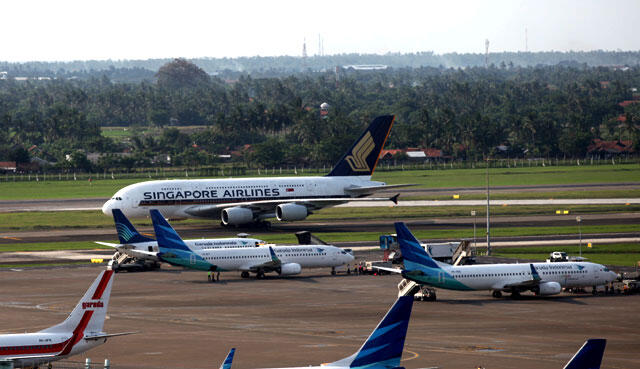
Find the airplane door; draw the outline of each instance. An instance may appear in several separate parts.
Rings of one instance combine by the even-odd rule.
[[[438,275],[438,282],[440,283],[444,283],[445,281],[445,277],[444,272],[439,272]]]

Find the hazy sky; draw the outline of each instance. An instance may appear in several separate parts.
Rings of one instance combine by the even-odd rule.
[[[220,57],[288,55],[301,56],[303,41],[306,37],[308,55],[317,54],[319,33],[323,37],[325,54],[433,51],[437,53],[458,52],[484,53],[484,39],[490,39],[490,51],[525,51],[525,28],[528,29],[528,51],[571,50],[640,50],[640,0],[599,0],[466,1],[458,0],[422,1],[380,0],[304,1],[213,1],[177,0],[171,1],[99,0],[12,0],[2,3],[0,23],[0,61],[116,59],[139,59],[173,57]]]

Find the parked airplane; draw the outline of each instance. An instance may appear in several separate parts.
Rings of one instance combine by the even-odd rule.
[[[112,209],[115,225],[119,240],[119,244],[96,241],[97,244],[113,247],[119,252],[134,258],[145,259],[159,261],[158,255],[158,245],[155,239],[140,234],[123,213],[120,209]],[[191,249],[237,248],[254,247],[266,242],[254,238],[236,237],[234,238],[201,239],[183,240]]]
[[[103,327],[113,281],[113,271],[102,271],[78,303],[66,320],[59,324],[35,333],[13,334],[0,335],[0,361],[11,361],[14,367],[36,367],[41,364],[63,359],[86,351],[101,344],[105,343],[108,337],[131,334],[134,332],[107,334],[103,332]]]
[[[150,213],[158,243],[160,259],[171,264],[201,270],[217,272],[239,270],[243,278],[248,278],[250,273],[255,273],[258,278],[263,278],[266,272],[275,272],[281,275],[298,275],[303,267],[332,267],[332,274],[335,274],[335,267],[347,264],[354,260],[354,256],[338,247],[328,245],[269,246],[250,247],[244,248],[192,249],[185,243],[157,209],[152,209]]]
[[[401,368],[400,363],[412,308],[413,298],[405,296],[398,298],[394,304],[380,322],[357,352],[343,359],[330,363],[326,363],[319,366],[309,366],[293,368],[273,368],[276,369],[365,369],[397,369]]]
[[[401,369],[400,363],[414,299],[410,296],[403,296],[398,298],[392,307],[357,352],[350,356],[334,362],[322,364],[318,366],[312,366],[281,368],[271,368],[275,369]],[[563,369],[599,369],[600,367],[606,343],[606,339],[588,339],[564,367]],[[233,356],[235,352],[235,347],[230,352],[219,369],[231,369]]]
[[[399,246],[404,260],[404,270],[392,268],[376,267],[380,269],[401,274],[404,278],[422,284],[445,289],[468,291],[473,290],[492,290],[495,298],[501,297],[503,291],[517,296],[524,291],[531,291],[538,295],[551,295],[560,293],[563,287],[576,287],[595,286],[607,284],[615,280],[618,276],[605,266],[588,262],[529,263],[517,264],[486,264],[455,266],[438,262],[432,259],[409,230],[404,223],[399,222],[395,224]]]
[[[375,119],[327,176],[223,179],[167,180],[146,181],[130,185],[119,190],[102,207],[103,214],[110,215],[112,209],[119,208],[130,218],[147,216],[149,208],[160,209],[168,218],[203,218],[220,219],[223,225],[239,225],[258,222],[274,217],[281,221],[294,221],[304,219],[315,210],[352,201],[390,201],[397,202],[397,195],[390,198],[363,198],[378,191],[408,185],[387,185],[383,182],[371,181],[371,176],[375,169],[378,159],[393,124],[394,116],[380,116]]]

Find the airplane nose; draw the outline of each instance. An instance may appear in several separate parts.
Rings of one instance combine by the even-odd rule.
[[[102,207],[102,212],[106,215],[111,215],[111,210],[113,201],[114,200],[110,199],[104,203]]]

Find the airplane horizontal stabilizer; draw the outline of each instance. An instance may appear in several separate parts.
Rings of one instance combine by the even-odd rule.
[[[108,334],[104,334],[88,336],[84,337],[85,340],[96,340],[113,337],[120,336],[135,334],[140,333],[139,331],[133,331],[131,332],[125,332]]]

